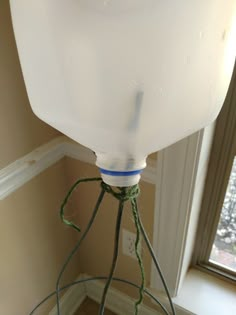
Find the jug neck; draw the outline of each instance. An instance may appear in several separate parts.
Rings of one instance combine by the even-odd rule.
[[[109,185],[119,187],[127,187],[135,185],[140,181],[142,171],[146,166],[146,156],[139,158],[127,156],[126,157],[122,156],[121,157],[106,153],[96,153],[97,158],[96,165],[99,167],[103,181]]]

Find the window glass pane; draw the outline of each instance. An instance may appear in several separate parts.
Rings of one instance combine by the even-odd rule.
[[[229,181],[225,197],[219,222],[215,238],[210,257],[210,262],[218,264],[225,268],[230,269],[236,272],[236,158],[234,158],[233,165]]]

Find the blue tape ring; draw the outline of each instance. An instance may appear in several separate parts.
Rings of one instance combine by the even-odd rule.
[[[130,176],[137,175],[141,173],[142,173],[143,169],[136,170],[132,171],[113,171],[100,168],[100,172],[103,174],[113,176]]]

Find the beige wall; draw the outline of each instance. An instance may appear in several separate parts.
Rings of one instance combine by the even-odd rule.
[[[0,269],[0,314],[9,315],[27,315],[34,306],[49,293],[54,290],[57,276],[64,260],[68,253],[76,242],[76,233],[66,227],[60,222],[58,213],[61,202],[66,190],[64,169],[64,161],[61,161],[40,175],[36,177],[0,203],[0,212],[1,216],[0,225],[0,248],[1,252]],[[80,271],[78,267],[78,257],[70,264],[64,279],[64,283],[75,279],[78,275]],[[35,314],[46,315],[51,308],[55,305],[55,297]]]
[[[93,228],[84,242],[81,248],[80,265],[81,271],[93,275],[107,275],[110,267],[113,250],[113,240],[115,228],[115,222],[118,203],[113,197],[107,195],[102,206]],[[74,208],[78,209],[74,217],[82,228],[86,226],[99,193],[99,183],[93,183],[91,184],[82,184],[74,196]],[[149,237],[152,241],[153,221],[153,217],[155,189],[154,185],[141,182],[141,193],[139,201],[140,212]],[[71,185],[78,177],[94,177],[99,176],[98,169],[94,166],[71,159],[66,158],[66,168],[68,181]],[[120,249],[119,261],[116,275],[128,279],[137,283],[140,281],[140,272],[136,260],[122,254],[122,249]],[[131,208],[127,205],[124,214],[122,227],[131,231],[135,231],[134,224],[132,218]],[[144,247],[143,255],[146,272],[147,282],[148,287],[150,280],[150,271],[151,261],[146,249]],[[121,290],[133,296],[133,290],[129,290],[124,284],[115,286]]]
[[[29,182],[7,198],[0,202],[0,250],[1,254],[0,265],[0,314],[9,315],[26,315],[37,302],[54,289],[57,275],[64,259],[76,240],[76,234],[63,226],[58,217],[59,207],[66,189],[64,161],[61,161]],[[1,0],[0,7],[0,148],[0,169],[31,151],[40,145],[52,139],[60,133],[42,122],[32,113],[28,100],[19,64],[10,18],[9,4],[7,0]],[[78,264],[78,257],[69,267],[64,282],[75,279],[79,273]],[[46,315],[55,303],[54,298],[46,306],[35,314]]]
[[[1,0],[0,3],[0,142],[1,146],[0,159],[0,169],[29,152],[33,149],[55,137],[59,133],[42,122],[33,114],[29,104],[21,71],[16,48],[12,27],[9,8],[9,0]]]

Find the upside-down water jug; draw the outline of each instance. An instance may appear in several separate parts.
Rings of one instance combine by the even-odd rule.
[[[213,121],[217,116],[223,104],[232,74],[236,49],[236,0],[201,0],[197,1],[181,0],[44,0],[37,1],[21,0],[10,0],[14,31],[22,70],[30,103],[35,114],[44,121],[80,143],[96,152],[97,160],[96,164],[100,167],[104,181],[114,186],[129,186],[138,182],[141,170],[146,166],[146,156],[150,153],[161,149],[198,130]]]

